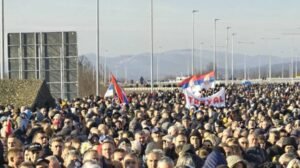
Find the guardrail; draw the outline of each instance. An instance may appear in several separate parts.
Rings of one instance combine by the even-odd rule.
[[[260,79],[254,79],[246,80],[254,83],[260,84],[275,83],[293,83],[300,82],[300,78],[272,78],[270,79],[268,78],[264,80]],[[179,87],[175,87],[173,86],[179,84],[174,82],[170,83],[164,82],[160,84],[154,84],[157,86],[152,88],[154,89],[152,90],[156,91],[160,90],[165,91],[171,91],[175,89],[182,89]],[[129,87],[123,86],[124,90],[130,92],[140,92],[147,91],[145,92],[151,91],[151,87],[144,87],[146,86],[136,87],[133,86]],[[241,83],[245,80],[233,80],[235,81],[228,80],[228,83],[231,84],[243,84]],[[225,84],[225,80],[219,80],[215,82],[217,83],[215,84]],[[169,85],[171,87],[166,87]],[[162,87],[163,86],[165,87]]]

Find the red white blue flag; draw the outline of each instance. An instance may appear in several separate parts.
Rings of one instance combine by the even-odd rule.
[[[115,77],[113,76],[115,75],[111,75],[111,82],[104,96],[105,97],[111,97],[116,95],[121,103],[123,103],[128,104],[128,100],[126,94],[123,89],[119,86]]]
[[[184,79],[181,83],[180,81],[179,86],[183,88],[184,89],[197,85],[201,86],[205,89],[212,86],[211,84],[213,84],[215,80],[215,75],[214,71],[212,71],[210,72],[205,74],[197,75],[189,76],[191,77]]]

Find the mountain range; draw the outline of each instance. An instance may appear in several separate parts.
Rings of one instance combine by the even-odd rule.
[[[269,58],[271,58],[272,71],[272,75],[279,75],[283,69],[284,74],[288,75],[292,57],[261,55],[247,55],[238,53],[234,53],[233,61],[234,65],[234,73],[237,78],[243,78],[245,65],[246,62],[247,75],[255,77],[258,74],[259,64],[261,68],[261,77],[267,76],[268,70]],[[191,69],[192,49],[181,49],[179,50],[172,50],[159,53],[154,53],[153,66],[153,76],[155,81],[157,78],[157,66],[158,68],[158,80],[179,76],[183,76],[191,74]],[[150,73],[151,53],[140,53],[142,54],[130,55],[123,55],[111,57],[106,57],[107,72],[112,72],[118,78],[138,80],[142,75],[146,80],[150,80]],[[194,50],[194,65],[196,73],[206,72],[212,70],[213,66],[213,51],[209,50]],[[219,76],[224,77],[226,52],[217,52],[217,62],[216,64]],[[95,65],[95,54],[84,54],[92,64]],[[229,76],[231,76],[231,52],[228,55],[228,60]],[[104,65],[104,60],[102,56],[101,59],[100,64]]]

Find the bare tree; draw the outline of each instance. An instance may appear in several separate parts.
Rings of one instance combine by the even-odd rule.
[[[95,87],[96,82],[95,75],[95,68],[92,64],[87,58],[87,57],[83,55],[78,57],[79,61],[78,59],[79,68],[78,72],[79,78],[78,80],[79,84],[79,93],[80,97],[86,96],[90,95],[95,94],[96,90],[96,85]]]

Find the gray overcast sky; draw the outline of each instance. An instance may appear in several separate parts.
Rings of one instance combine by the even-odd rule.
[[[154,16],[155,48],[156,52],[167,50],[192,48],[192,10],[197,8],[200,12],[196,14],[196,47],[198,47],[200,42],[204,42],[204,49],[212,49],[213,41],[213,19],[217,18],[221,19],[217,27],[217,42],[219,46],[224,46],[218,50],[224,50],[226,38],[226,26],[232,26],[232,32],[237,33],[237,37],[239,41],[254,41],[255,45],[240,45],[238,51],[242,53],[257,54],[269,54],[280,55],[280,53],[290,54],[292,46],[298,44],[300,36],[283,36],[282,33],[291,32],[300,32],[300,25],[299,20],[300,12],[299,8],[300,4],[300,0],[154,0]],[[64,31],[73,30],[78,32],[79,54],[92,53],[96,53],[96,0],[5,0],[6,18],[6,32],[54,31]],[[136,54],[150,51],[150,0],[100,0],[101,34],[101,44],[102,54],[114,55],[129,54]],[[269,42],[261,40],[261,37],[279,37],[281,40],[269,40]],[[108,53],[104,52],[106,49]]]

